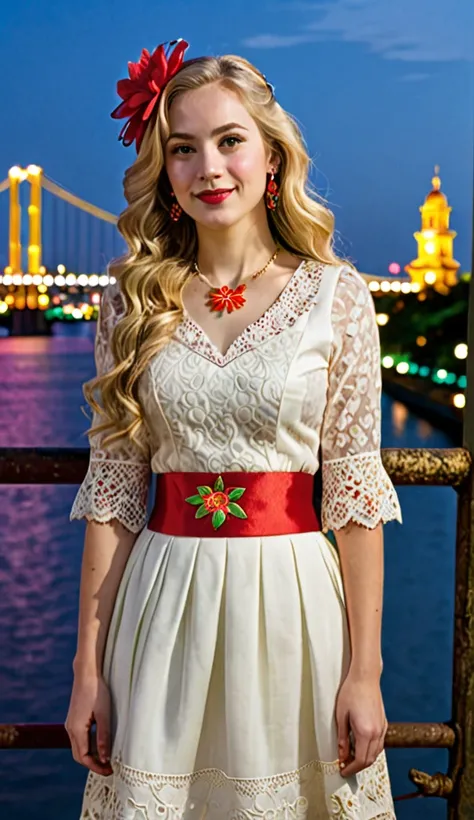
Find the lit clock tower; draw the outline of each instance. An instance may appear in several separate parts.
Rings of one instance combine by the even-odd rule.
[[[418,248],[418,257],[405,267],[405,271],[409,273],[413,282],[418,283],[422,291],[429,285],[433,286],[435,290],[444,295],[448,294],[451,288],[457,284],[457,275],[460,265],[453,257],[453,241],[456,236],[456,232],[449,229],[449,219],[452,208],[448,204],[446,196],[440,191],[441,181],[439,175],[439,166],[435,166],[435,175],[432,180],[433,187],[420,208],[422,224],[421,230],[414,233]]]

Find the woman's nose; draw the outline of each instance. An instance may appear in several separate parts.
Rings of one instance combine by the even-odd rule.
[[[217,154],[213,151],[209,151],[202,154],[200,166],[198,170],[198,175],[201,180],[208,179],[215,179],[222,176],[222,159],[219,154]]]

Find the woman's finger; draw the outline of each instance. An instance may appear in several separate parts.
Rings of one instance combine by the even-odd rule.
[[[98,755],[102,764],[108,763],[110,758],[110,733],[109,720],[107,715],[97,714],[96,717],[97,745],[97,749]]]
[[[80,764],[94,772],[103,776],[111,774],[113,771],[109,763],[103,764],[92,755],[89,751],[89,733],[82,726],[79,730],[70,728],[68,732],[71,744],[72,754],[74,760]]]
[[[374,737],[369,743],[367,750],[367,756],[366,756],[364,768],[371,766],[376,760],[381,750],[381,736]]]
[[[354,758],[342,769],[341,773],[345,778],[353,775],[365,768],[365,762],[367,755],[370,737],[360,733],[354,732],[354,739],[355,749]]]
[[[87,768],[96,773],[102,776],[107,776],[112,774],[113,772],[112,768],[110,764],[102,764],[93,757],[92,755],[86,754],[78,762]]]
[[[338,744],[338,756],[342,769],[350,757],[350,739],[349,734],[350,730],[349,717],[347,713],[337,716]]]

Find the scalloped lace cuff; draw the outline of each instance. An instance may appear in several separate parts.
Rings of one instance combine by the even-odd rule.
[[[396,491],[383,465],[380,450],[323,462],[322,467],[323,492],[322,503],[322,531],[341,529],[351,521],[355,522],[369,529],[375,528],[380,521],[385,522],[393,519],[403,524],[401,509]]]
[[[76,496],[71,509],[69,520],[84,518],[104,523],[117,518],[123,526],[136,533],[140,531],[146,523],[150,468],[148,463],[136,463],[117,460],[97,459],[91,458],[88,470]]]

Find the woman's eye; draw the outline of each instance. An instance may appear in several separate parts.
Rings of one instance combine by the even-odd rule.
[[[173,148],[172,151],[173,154],[177,154],[181,152],[181,149],[188,149],[184,152],[186,155],[187,151],[187,150],[191,150],[191,147],[186,145],[178,145]]]
[[[225,138],[222,142],[225,143],[229,143],[227,142],[231,141],[235,144],[236,142],[237,144],[242,143],[243,140],[236,136],[230,136]],[[230,145],[229,147],[234,147],[234,145]]]

